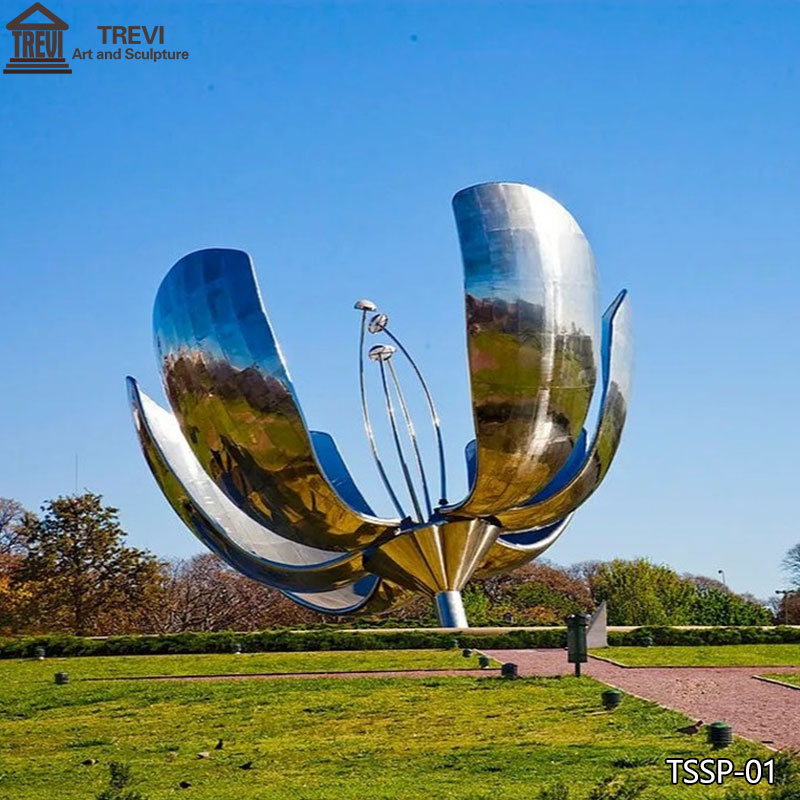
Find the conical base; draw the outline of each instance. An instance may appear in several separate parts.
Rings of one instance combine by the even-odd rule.
[[[426,525],[399,533],[364,556],[364,566],[370,571],[405,587],[434,597],[440,593],[460,592],[485,557],[498,535],[499,529],[485,520],[476,519]]]

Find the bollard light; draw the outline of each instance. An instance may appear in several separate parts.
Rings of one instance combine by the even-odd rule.
[[[503,678],[510,679],[514,679],[518,677],[518,667],[516,663],[511,662],[507,662],[501,665],[501,674]]]
[[[35,658],[39,661],[44,661],[46,653],[44,646],[37,646],[34,650],[34,654]]]
[[[609,689],[601,692],[601,697],[603,705],[606,710],[612,710],[621,704],[622,694],[619,690],[613,689]]]
[[[730,725],[721,721],[712,723],[708,727],[708,738],[714,749],[722,749],[732,744],[733,738],[732,729]]]
[[[478,662],[481,669],[488,669],[492,660],[487,656],[483,654],[479,656]]]

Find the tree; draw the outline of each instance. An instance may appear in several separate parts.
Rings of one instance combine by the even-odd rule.
[[[325,617],[295,604],[278,591],[248,578],[229,567],[213,553],[204,553],[185,560],[177,560],[170,563],[158,603],[150,603],[143,615],[143,627],[151,631],[166,632],[239,630],[243,631],[257,630],[274,626],[330,621],[331,617]]]
[[[783,560],[783,569],[789,574],[790,578],[794,585],[800,588],[800,542],[791,548],[786,554]]]
[[[0,498],[0,633],[13,633],[20,598],[12,587],[13,578],[23,560],[24,549],[19,531],[19,527],[26,513],[24,508],[18,501],[7,498]]]
[[[677,625],[690,623],[695,591],[694,587],[689,581],[682,579],[672,570],[666,566],[653,564],[644,558],[630,561],[618,559],[599,564],[589,581],[595,602],[608,601],[608,623],[614,625]]]
[[[800,589],[783,594],[780,598],[773,599],[774,622],[780,625],[787,624],[792,625],[796,625],[800,624]]]
[[[132,618],[154,593],[158,592],[163,582],[162,567],[152,554],[124,545],[126,534],[119,524],[117,509],[102,505],[102,496],[87,492],[81,495],[58,498],[45,503],[40,517],[31,513],[25,514],[18,528],[26,556],[12,577],[12,588],[24,598],[22,625],[29,630],[59,630],[82,635],[130,631]]]
[[[18,501],[8,498],[0,498],[0,555],[17,555],[21,547],[21,542],[18,528],[26,513],[24,508]]]
[[[711,586],[697,586],[689,624],[698,625],[770,625],[772,621],[772,615],[769,610],[754,598],[736,594],[730,591]]]
[[[577,573],[544,561],[537,561],[526,565],[510,573],[475,582],[477,586],[492,600],[492,618],[486,621],[490,624],[503,618],[504,614],[509,614],[516,624],[562,624],[567,614],[582,613],[593,610],[594,604],[586,582],[582,577],[576,577]]]

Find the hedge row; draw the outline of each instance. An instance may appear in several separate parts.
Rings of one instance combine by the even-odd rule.
[[[645,646],[650,645],[677,646],[698,646],[721,645],[756,644],[800,643],[800,628],[778,626],[774,627],[718,627],[698,629],[682,629],[666,627],[643,627],[627,632],[609,632],[608,641],[610,646]]]
[[[466,647],[523,649],[541,647],[564,647],[566,638],[563,628],[550,631],[532,632],[515,631],[494,635],[451,634],[416,630],[381,633],[350,633],[331,631],[268,631],[257,633],[186,633],[155,636],[121,636],[97,639],[60,635],[0,639],[0,658],[23,658],[34,657],[37,647],[44,647],[47,656],[84,656],[231,653],[237,645],[244,652],[351,651],[357,650],[438,649],[457,646]]]
[[[232,653],[236,646],[244,652],[350,651],[356,650],[439,649],[457,646],[485,649],[520,649],[565,647],[567,635],[562,627],[549,630],[525,631],[511,631],[494,634],[439,633],[415,630],[380,633],[349,633],[332,630],[313,630],[297,632],[275,630],[256,633],[186,633],[155,636],[121,636],[98,639],[61,635],[0,639],[0,658],[34,658],[37,647],[44,647],[47,656],[85,656]],[[618,646],[676,645],[710,645],[788,643],[800,643],[800,629],[785,627],[757,628],[716,628],[689,630],[653,627],[641,628],[628,632],[609,632],[609,645]]]

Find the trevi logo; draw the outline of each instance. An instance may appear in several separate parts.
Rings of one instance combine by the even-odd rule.
[[[72,70],[63,55],[63,32],[68,29],[69,25],[40,3],[36,2],[16,17],[6,24],[6,28],[11,31],[14,39],[14,55],[3,70],[4,74],[71,74]]]

